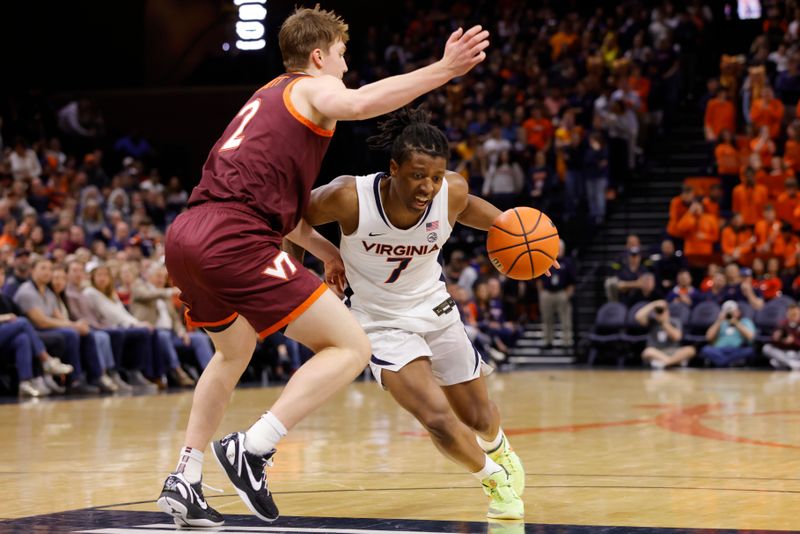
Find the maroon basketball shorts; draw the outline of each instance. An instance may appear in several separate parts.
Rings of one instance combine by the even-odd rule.
[[[187,305],[186,318],[188,324],[214,331],[221,331],[241,315],[251,324],[262,339],[283,328],[300,315],[324,293],[327,287],[318,277],[280,249],[282,237],[270,228],[265,221],[232,205],[210,203],[194,207],[178,216],[169,228],[166,238],[166,266],[174,283],[181,291],[181,300]]]

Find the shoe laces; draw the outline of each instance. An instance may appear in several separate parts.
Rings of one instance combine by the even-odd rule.
[[[273,455],[271,455],[267,457],[264,457],[262,461],[265,468],[268,467],[272,467],[274,462],[273,459]]]
[[[275,449],[270,450],[263,456],[256,456],[255,454],[247,452],[245,448],[245,450],[249,456],[256,458],[260,463],[263,470],[267,467],[272,467],[274,462],[273,460],[275,452]]]

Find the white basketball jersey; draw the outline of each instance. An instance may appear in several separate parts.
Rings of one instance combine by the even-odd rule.
[[[340,250],[346,269],[346,274],[352,294],[349,298],[350,308],[364,328],[388,327],[423,333],[442,329],[459,320],[459,314],[454,302],[446,290],[439,258],[441,250],[452,231],[448,217],[448,188],[446,180],[418,223],[408,229],[398,229],[391,224],[383,209],[380,196],[380,183],[384,173],[356,177],[359,209],[359,220],[357,230],[341,239]]]

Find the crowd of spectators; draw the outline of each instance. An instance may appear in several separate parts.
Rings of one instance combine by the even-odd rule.
[[[773,257],[766,262],[756,257],[752,268],[740,265],[731,258],[723,265],[711,263],[701,270],[692,267],[685,254],[669,238],[662,240],[659,251],[648,251],[644,249],[638,236],[631,234],[626,241],[625,251],[620,259],[610,265],[611,274],[604,280],[607,301],[621,303],[630,316],[619,328],[636,331],[640,327],[648,328],[649,336],[637,340],[647,346],[640,354],[643,360],[658,368],[686,364],[696,356],[707,365],[722,366],[758,363],[761,353],[775,368],[800,369],[800,338],[794,334],[799,327],[796,301],[800,300],[800,277],[790,274],[795,279],[782,279],[780,261]],[[629,335],[620,340],[634,343],[627,348],[636,347],[637,337]],[[692,334],[688,328],[702,326],[702,332]]]
[[[452,168],[467,176],[472,192],[488,199],[502,209],[525,204],[547,212],[569,240],[572,227],[578,240],[606,217],[607,201],[616,199],[633,180],[649,141],[670,130],[673,110],[699,88],[693,86],[714,21],[712,9],[699,0],[679,4],[670,0],[647,5],[629,0],[613,7],[531,5],[520,0],[507,0],[495,4],[440,1],[430,6],[409,2],[399,15],[377,25],[354,29],[345,82],[350,88],[424,65],[436,57],[447,35],[457,27],[479,23],[493,31],[493,43],[486,61],[472,72],[421,99],[452,142]],[[77,99],[56,108],[45,122],[42,113],[3,125],[2,160],[0,164],[0,262],[7,272],[4,291],[12,296],[29,281],[38,299],[14,304],[15,323],[27,317],[40,339],[45,329],[60,331],[61,341],[30,346],[33,375],[20,376],[27,394],[58,390],[65,385],[77,391],[124,389],[126,384],[189,385],[208,360],[211,348],[203,333],[187,331],[180,314],[180,304],[161,271],[164,231],[189,198],[178,176],[161,177],[158,148],[133,126],[125,135],[109,135],[101,111],[89,99]],[[449,286],[477,340],[502,354],[516,341],[520,321],[542,317],[546,345],[554,342],[554,317],[558,316],[564,345],[574,343],[571,302],[575,287],[575,266],[562,251],[562,269],[549,279],[521,284],[496,275],[482,255],[483,237],[460,227],[448,252]],[[305,357],[302,348],[281,337],[266,344],[273,373],[284,378]],[[57,369],[72,367],[68,380],[39,379],[46,364]],[[657,288],[656,276],[644,276],[635,290],[645,295]],[[760,156],[774,141],[771,132],[752,147]],[[745,85],[756,107],[762,95],[749,77]],[[793,72],[791,47],[781,48],[788,71]],[[38,282],[31,282],[32,264],[43,271]],[[57,279],[66,273],[66,285],[59,291]],[[623,279],[618,289],[629,291]],[[776,208],[780,219],[786,209]]]
[[[581,220],[589,229],[606,218],[606,200],[615,198],[632,179],[648,139],[669,125],[670,116],[663,111],[677,107],[683,94],[691,92],[697,64],[696,54],[702,47],[713,19],[712,11],[697,0],[682,7],[668,0],[650,7],[638,2],[624,2],[615,7],[576,6],[585,11],[558,11],[549,2],[535,5],[519,0],[494,3],[480,3],[480,9],[463,2],[434,2],[432,8],[407,9],[384,27],[369,27],[366,39],[356,44],[369,53],[351,59],[345,81],[351,87],[427,64],[440,52],[443,39],[457,27],[480,23],[493,33],[487,59],[469,75],[429,94],[424,101],[446,133],[453,147],[451,167],[468,177],[472,191],[486,197],[503,210],[516,205],[531,205],[548,212],[557,223]]]
[[[189,195],[176,175],[162,181],[151,144],[136,132],[109,140],[102,131],[102,117],[89,102],[66,104],[52,121],[58,128],[30,142],[18,135],[9,146],[0,145],[0,376],[15,375],[16,380],[2,382],[6,386],[16,383],[20,396],[39,397],[55,394],[90,394],[138,391],[157,391],[168,386],[191,387],[214,353],[210,338],[201,330],[187,329],[177,289],[170,286],[163,260],[163,240],[168,225],[185,206]],[[298,345],[278,334],[258,346],[258,359],[275,379],[285,379],[305,356]],[[110,147],[109,160],[101,147]]]
[[[699,100],[704,112],[704,134],[708,147],[709,169],[697,170],[709,176],[689,177],[669,207],[669,220],[661,250],[648,254],[635,237],[605,283],[608,300],[619,300],[631,307],[639,302],[678,301],[694,310],[698,303],[710,301],[722,306],[719,315],[734,318],[714,324],[708,334],[708,344],[698,354],[710,363],[721,365],[730,345],[741,345],[743,350],[730,360],[750,360],[757,354],[745,354],[757,335],[763,335],[746,315],[738,321],[736,304],[745,304],[745,310],[759,312],[772,300],[800,298],[800,236],[800,203],[796,173],[800,168],[800,36],[798,29],[800,7],[797,2],[767,3],[760,32],[745,55],[721,55],[718,75],[708,79],[706,95]],[[668,307],[660,304],[661,314],[649,314],[650,320],[667,325]],[[659,365],[678,361],[663,353],[661,358],[648,358]],[[775,367],[786,367],[780,358],[769,357]],[[800,348],[796,339],[785,348]],[[795,313],[788,309],[786,321]],[[730,333],[731,339],[716,339]],[[694,356],[683,354],[685,360]]]
[[[720,75],[708,80],[707,95],[700,101],[704,108],[704,135],[709,144],[711,180],[691,179],[684,185],[682,192],[671,201],[667,234],[680,245],[690,266],[700,268],[713,264],[735,263],[752,271],[772,295],[798,291],[792,285],[796,279],[800,244],[800,201],[796,174],[800,167],[800,36],[798,29],[800,6],[794,1],[767,4],[761,32],[753,41],[747,54],[722,56],[719,67]]]

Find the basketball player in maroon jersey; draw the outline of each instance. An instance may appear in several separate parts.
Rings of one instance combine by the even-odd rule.
[[[213,444],[213,453],[249,509],[264,521],[274,521],[279,513],[267,486],[265,468],[273,456],[277,442],[302,419],[356,377],[367,365],[370,355],[369,339],[336,295],[279,247],[284,236],[324,261],[326,282],[341,290],[345,270],[337,249],[301,219],[337,120],[360,120],[390,112],[469,70],[485,59],[488,33],[477,26],[465,31],[460,28],[448,38],[442,59],[426,67],[351,90],[341,82],[347,68],[344,57],[348,27],[338,15],[318,8],[297,10],[282,25],[278,39],[287,71],[255,92],[216,142],[203,168],[201,180],[189,199],[189,209],[174,221],[166,236],[166,264],[187,308],[186,317],[190,324],[204,328],[211,336],[217,351],[197,384],[185,439],[177,468],[166,480],[157,504],[181,526],[219,526],[225,521],[204,499],[201,483],[203,452],[218,427],[235,386],[247,366],[258,339],[285,328],[285,333],[317,353],[294,374],[277,401],[245,432],[232,433]]]

